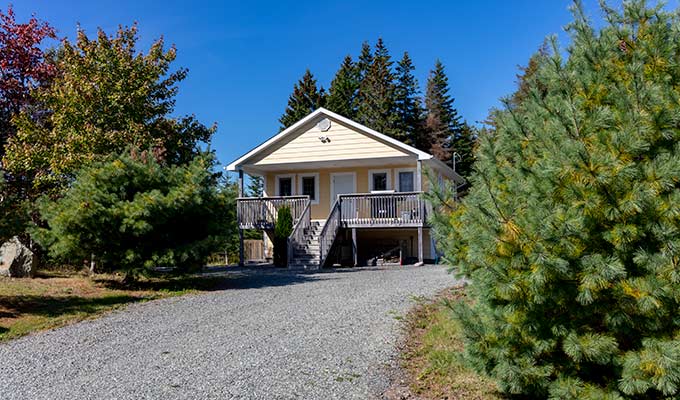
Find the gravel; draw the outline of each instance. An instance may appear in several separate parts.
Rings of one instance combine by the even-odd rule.
[[[308,274],[260,269],[230,273],[229,287],[223,290],[132,305],[99,318],[32,335],[0,345],[0,399],[292,399],[358,399],[377,398],[389,385],[386,370],[395,361],[396,345],[400,335],[398,316],[404,314],[413,303],[415,296],[430,296],[456,282],[441,266],[350,269]]]

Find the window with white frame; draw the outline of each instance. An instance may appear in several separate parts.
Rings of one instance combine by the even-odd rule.
[[[399,192],[411,192],[415,191],[415,172],[412,170],[401,170],[397,172],[397,188]]]
[[[293,176],[289,175],[283,175],[281,176],[277,176],[276,181],[276,190],[277,196],[293,196]]]
[[[369,191],[383,191],[391,189],[390,180],[390,175],[389,170],[370,170],[369,173]]]
[[[312,204],[318,204],[319,200],[319,173],[311,173],[309,174],[302,174],[298,175],[299,179],[298,178],[299,187],[298,192],[299,194],[309,196],[310,200]]]

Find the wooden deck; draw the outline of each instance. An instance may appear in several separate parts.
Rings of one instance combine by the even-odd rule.
[[[336,227],[349,228],[379,228],[420,227],[427,226],[427,211],[426,202],[422,197],[422,192],[397,192],[374,194],[368,193],[340,195],[327,219],[340,218]],[[242,198],[237,199],[237,210],[239,229],[257,229],[268,230],[273,229],[280,208],[286,206],[290,208],[294,224],[304,217],[308,219],[309,207],[309,198],[305,196]]]
[[[430,208],[422,196],[422,192],[395,192],[393,193],[365,193],[340,195],[334,203],[329,214],[324,222],[318,237],[312,238],[318,249],[318,266],[323,266],[332,248],[340,229],[351,229],[354,246],[354,259],[357,264],[356,239],[356,229],[378,228],[383,229],[418,228],[418,260],[423,261],[423,228],[427,226],[427,216]],[[290,208],[293,219],[293,231],[288,239],[289,266],[293,255],[293,248],[309,246],[311,219],[309,196],[289,196],[285,197],[241,198],[237,199],[237,216],[241,241],[241,251],[240,260],[243,264],[243,229],[273,230],[279,210],[286,206]]]
[[[237,198],[237,218],[239,229],[248,229],[273,230],[278,214],[279,209],[286,206],[290,209],[293,219],[294,225],[308,210],[309,200],[309,196],[287,196],[283,197],[259,197]]]

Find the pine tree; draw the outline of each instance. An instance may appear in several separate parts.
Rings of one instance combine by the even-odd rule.
[[[324,90],[317,87],[317,81],[308,68],[302,78],[294,85],[293,92],[289,97],[287,106],[285,111],[279,120],[281,124],[281,130],[285,129],[297,122],[318,108],[323,106],[324,102]]]
[[[445,252],[445,259],[471,281],[467,291],[472,300],[452,305],[465,339],[464,357],[473,368],[494,378],[503,393],[525,399],[680,399],[680,268],[680,142],[678,93],[680,45],[680,16],[657,7],[648,8],[642,0],[631,0],[623,4],[623,13],[605,7],[606,21],[598,31],[586,18],[579,2],[573,8],[575,21],[567,28],[573,40],[566,52],[553,43],[551,55],[537,60],[536,71],[524,80],[527,96],[499,112],[491,132],[481,133],[470,193],[458,204],[439,205],[439,211],[451,210],[445,223],[440,217],[434,229]]]
[[[254,175],[249,175],[250,180],[249,184],[247,188],[247,195],[250,197],[262,197],[264,190],[264,181],[262,176]]]
[[[405,143],[411,145],[421,141],[420,137],[424,130],[423,111],[419,94],[418,83],[413,73],[415,68],[407,52],[405,52],[402,59],[397,63],[396,72],[395,105],[396,112],[399,118],[397,125],[397,133],[395,137]]]
[[[434,69],[430,73],[428,77],[425,101],[426,113],[427,113],[425,125],[425,141],[416,143],[419,149],[429,152],[440,160],[448,163],[451,159],[454,151],[453,144],[454,138],[462,134],[462,123],[457,111],[453,106],[454,101],[449,92],[448,78],[445,73],[443,64],[437,59]]]
[[[356,112],[355,105],[360,81],[359,80],[358,69],[353,61],[351,56],[347,55],[344,59],[330,86],[329,93],[326,99],[326,107],[330,110],[351,119],[355,117]]]
[[[398,117],[396,113],[394,93],[395,89],[394,76],[392,70],[392,62],[388,51],[380,37],[377,42],[370,66],[360,85],[360,101],[357,112],[357,120],[368,127],[390,136],[398,136],[397,125]]]

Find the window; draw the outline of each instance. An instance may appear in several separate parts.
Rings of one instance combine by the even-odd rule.
[[[292,177],[279,177],[278,180],[278,196],[292,196]]]
[[[373,190],[379,191],[382,190],[387,190],[387,174],[385,173],[374,173],[373,176]]]
[[[309,196],[312,201],[316,200],[315,195],[315,178],[313,177],[302,177],[302,195],[304,195]]]
[[[309,196],[311,204],[318,204],[319,200],[319,173],[305,173],[298,175],[298,194]]]
[[[398,174],[398,188],[400,192],[413,192],[415,188],[414,181],[414,171],[399,171]]]
[[[369,191],[381,191],[390,190],[392,185],[391,186],[390,170],[369,170]]]

